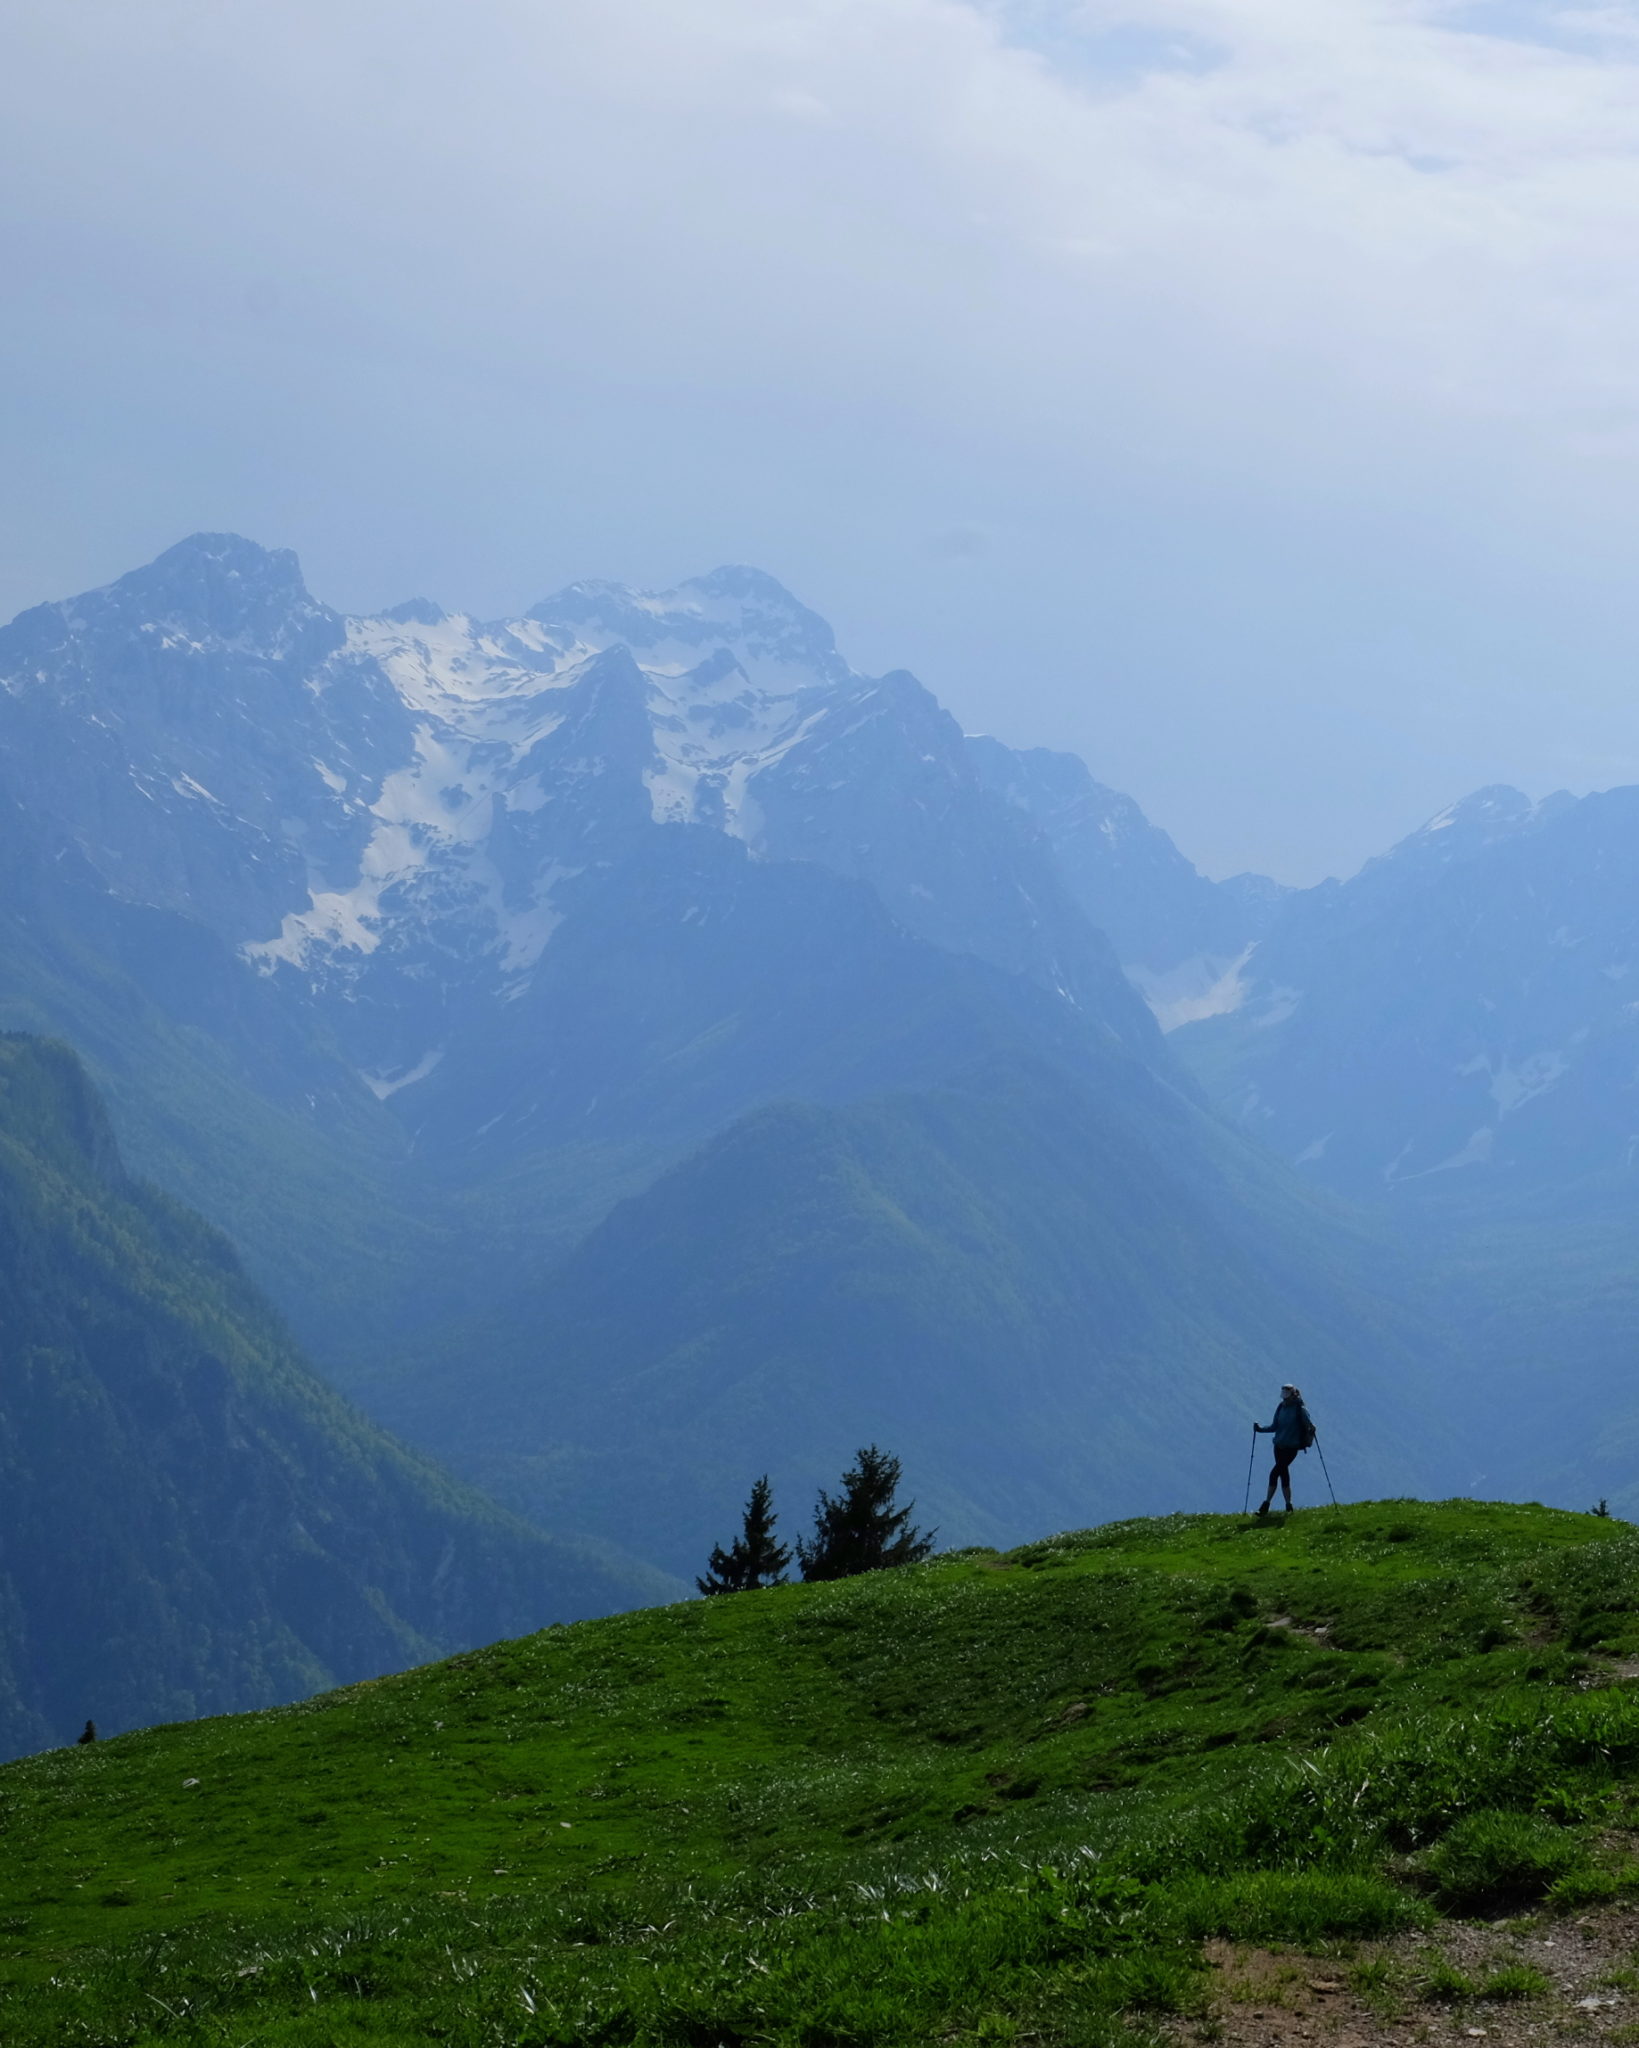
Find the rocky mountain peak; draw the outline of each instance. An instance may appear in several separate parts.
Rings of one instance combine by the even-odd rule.
[[[1437,835],[1447,835],[1442,844],[1465,843],[1476,836],[1488,838],[1520,828],[1531,820],[1536,808],[1531,799],[1518,789],[1508,785],[1488,785],[1444,808],[1402,844],[1432,841]]]
[[[1367,862],[1353,879],[1342,886],[1342,898],[1355,906],[1373,906],[1409,887],[1419,886],[1424,878],[1464,862],[1501,841],[1532,831],[1575,800],[1562,791],[1539,802],[1510,785],[1487,785],[1448,806],[1383,854]],[[1337,893],[1337,884],[1325,885],[1329,893]]]
[[[1510,785],[1488,785],[1446,807],[1369,867],[1399,860],[1433,858],[1443,861],[1459,858],[1502,839],[1536,828],[1574,806],[1578,800],[1562,789],[1536,801]]]
[[[230,653],[267,667],[295,660],[304,667],[317,663],[343,642],[343,619],[309,595],[294,552],[267,549],[233,534],[197,534],[167,550],[152,562],[95,591],[25,611],[0,632],[0,680],[15,690],[46,680],[71,689],[99,677],[143,690],[154,677]]]
[[[594,649],[619,641],[629,646],[645,667],[682,676],[727,649],[758,687],[786,693],[816,683],[845,683],[853,673],[837,649],[832,629],[772,577],[749,567],[729,565],[666,590],[637,590],[607,582],[580,582],[533,607],[526,617]]]
[[[308,642],[315,624],[330,623],[333,644],[341,639],[339,617],[313,599],[305,585],[297,556],[289,549],[268,549],[234,534],[195,534],[73,607],[83,615],[99,608],[113,615],[110,623],[147,622],[188,632],[195,641],[210,639],[240,643],[264,654],[278,654],[296,635]]]
[[[1150,1050],[1149,1024],[1098,934],[1067,895],[1032,824],[984,790],[953,719],[908,671],[863,677],[846,663],[827,624],[765,572],[732,564],[661,591],[579,582],[516,619],[484,622],[416,598],[373,618],[342,618],[308,596],[295,556],[229,535],[195,535],[127,578],[48,613],[14,668],[0,634],[0,717],[17,782],[122,894],[199,918],[265,974],[298,978],[319,1001],[363,1073],[420,1074],[459,1014],[511,997],[528,982],[588,875],[663,827],[702,827],[740,840],[763,859],[811,863],[868,883],[907,931],[1026,978],[1098,1016],[1140,1053]]]

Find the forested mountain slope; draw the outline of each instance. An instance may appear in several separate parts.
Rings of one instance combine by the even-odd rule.
[[[549,1620],[607,1611],[665,1591],[655,1575],[516,1524],[387,1439],[312,1377],[216,1232],[123,1173],[103,1109],[67,1049],[16,1035],[0,1038],[0,1750],[9,1753],[71,1738],[89,1715],[106,1729],[285,1700]]]
[[[1204,1114],[1151,1077],[1112,1096],[1048,1062],[997,1056],[938,1088],[834,1107],[789,1103],[753,1113],[610,1215],[516,1314],[474,1322],[458,1345],[470,1362],[457,1385],[432,1372],[378,1390],[382,1412],[512,1504],[546,1522],[620,1537],[676,1571],[698,1569],[757,1473],[770,1470],[787,1514],[801,1516],[863,1441],[891,1444],[914,1474],[921,1509],[950,1542],[1001,1540],[1082,1517],[1238,1502],[1255,1420],[1266,1421],[1282,1378],[1306,1385],[1346,1490],[1419,1490],[1459,1457],[1427,1330],[1394,1306],[1382,1284],[1391,1252],[1256,1172]],[[1402,1388],[1426,1374],[1413,1432],[1395,1415]],[[1317,1458],[1299,1476],[1309,1501],[1325,1497]]]

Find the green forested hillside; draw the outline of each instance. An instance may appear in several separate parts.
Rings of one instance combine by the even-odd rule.
[[[672,1571],[697,1571],[753,1476],[771,1471],[789,1529],[863,1441],[892,1445],[913,1475],[922,1514],[951,1541],[1001,1541],[1089,1516],[1240,1503],[1252,1420],[1267,1420],[1283,1378],[1305,1386],[1345,1492],[1427,1489],[1452,1444],[1437,1382],[1421,1390],[1415,1426],[1403,1425],[1395,1396],[1426,1361],[1425,1338],[1373,1289],[1373,1247],[1300,1194],[1245,1178],[1255,1163],[1182,1096],[1135,1070],[1122,1097],[1095,1092],[1062,1067],[1014,1058],[976,1067],[961,1084],[838,1107],[786,1103],[754,1114],[611,1214],[519,1316],[476,1326],[460,1349],[470,1362],[456,1387],[432,1375],[377,1393],[390,1421],[547,1526],[580,1526],[633,1543]],[[1318,1459],[1307,1457],[1299,1482],[1322,1498]]]
[[[579,1526],[691,1576],[756,1471],[771,1469],[789,1513],[875,1433],[917,1467],[926,1511],[950,1537],[1008,1541],[1039,1525],[1239,1498],[1245,1426],[1287,1376],[1308,1386],[1347,1452],[1338,1476],[1348,1491],[1427,1489],[1473,1469],[1451,1461],[1435,1339],[1381,1299],[1397,1282],[1381,1249],[1191,1103],[1186,1089],[1036,984],[911,938],[863,885],[810,864],[754,861],[721,834],[673,827],[578,878],[532,982],[414,1085],[378,1102],[289,976],[257,976],[202,925],[110,895],[71,845],[0,804],[0,1021],[66,1037],[105,1088],[127,1158],[226,1232],[321,1372],[383,1422],[549,1530]],[[1392,1383],[1419,1385],[1417,1421],[1399,1438],[1385,1409]]]
[[[390,1346],[392,1313],[412,1274],[434,1272],[436,1233],[402,1184],[407,1142],[402,1127],[341,1059],[325,1031],[271,982],[250,972],[203,924],[112,895],[70,840],[32,820],[0,793],[0,1029],[62,1039],[84,1060],[106,1104],[130,1170],[163,1188],[227,1233],[264,1291],[274,1295],[310,1352],[320,1337],[331,1356],[348,1356],[368,1336]]]
[[[1391,1501],[1264,1524],[1222,1515],[1130,1523],[828,1585],[790,1587],[578,1624],[266,1714],[162,1728],[0,1770],[0,2034],[9,2044],[270,2043],[749,2044],[899,2048],[984,2041],[1106,2042],[1200,2001],[1202,1938],[1341,1945],[1454,1915],[1578,1907],[1635,1890],[1633,1773],[1639,1765],[1639,1537],[1621,1524],[1535,1508]]]
[[[108,1728],[267,1703],[555,1618],[606,1611],[655,1594],[665,1583],[638,1567],[549,1540],[510,1521],[391,1442],[313,1379],[220,1237],[187,1212],[124,1175],[103,1109],[74,1055],[58,1045],[15,1035],[0,1038],[0,1752],[66,1740],[89,1715]]]

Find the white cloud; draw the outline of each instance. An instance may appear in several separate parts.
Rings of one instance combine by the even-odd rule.
[[[1435,0],[1102,0],[1016,7],[955,0],[482,0],[412,9],[375,0],[274,0],[213,12],[149,0],[63,9],[34,2],[13,12],[12,192],[97,228],[162,297],[214,273],[274,270],[319,289],[349,319],[391,323],[401,345],[519,354],[523,326],[554,356],[565,311],[640,370],[663,322],[673,366],[764,376],[770,348],[833,362],[903,398],[909,344],[930,403],[981,380],[1063,379],[1049,404],[1078,417],[1080,352],[1134,375],[1163,355],[1234,351],[1208,384],[1245,373],[1244,349],[1274,349],[1334,396],[1341,387],[1542,418],[1628,404],[1638,395],[1639,275],[1627,253],[1639,211],[1639,63],[1622,49],[1635,9],[1514,10],[1540,37],[1470,26],[1488,15]],[[1597,40],[1556,45],[1555,23]]]
[[[690,568],[737,495],[756,504],[741,553],[777,529],[788,573],[877,506],[903,526],[907,562],[945,559],[927,535],[982,531],[998,578],[1036,498],[1094,554],[1116,520],[1141,520],[1206,583],[1226,503],[1260,501],[1274,616],[1282,562],[1325,506],[1377,494],[1425,555],[1436,529],[1506,537],[1547,505],[1530,544],[1596,557],[1612,522],[1630,516],[1639,413],[1639,7],[1406,0],[376,0],[76,0],[14,0],[0,28],[0,181],[21,347],[69,353],[112,392],[134,361],[172,362],[127,400],[159,418],[215,379],[292,452],[291,414],[346,420],[299,442],[317,503],[339,502],[354,525],[480,517],[482,478],[562,452],[585,532],[617,533],[621,493],[673,507],[626,517]],[[380,509],[386,424],[368,449],[335,452],[388,393],[415,392],[422,479],[406,463]],[[224,428],[213,414],[182,463],[217,461]],[[868,468],[845,488],[830,471],[844,445]],[[1069,602],[1042,646],[1085,634]],[[469,442],[471,480],[440,433]],[[574,566],[643,573],[629,556]]]

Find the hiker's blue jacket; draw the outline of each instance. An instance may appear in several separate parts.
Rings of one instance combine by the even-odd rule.
[[[1306,1447],[1312,1427],[1304,1403],[1300,1400],[1283,1399],[1277,1408],[1271,1425],[1256,1425],[1260,1433],[1273,1433],[1276,1450],[1300,1450]]]

